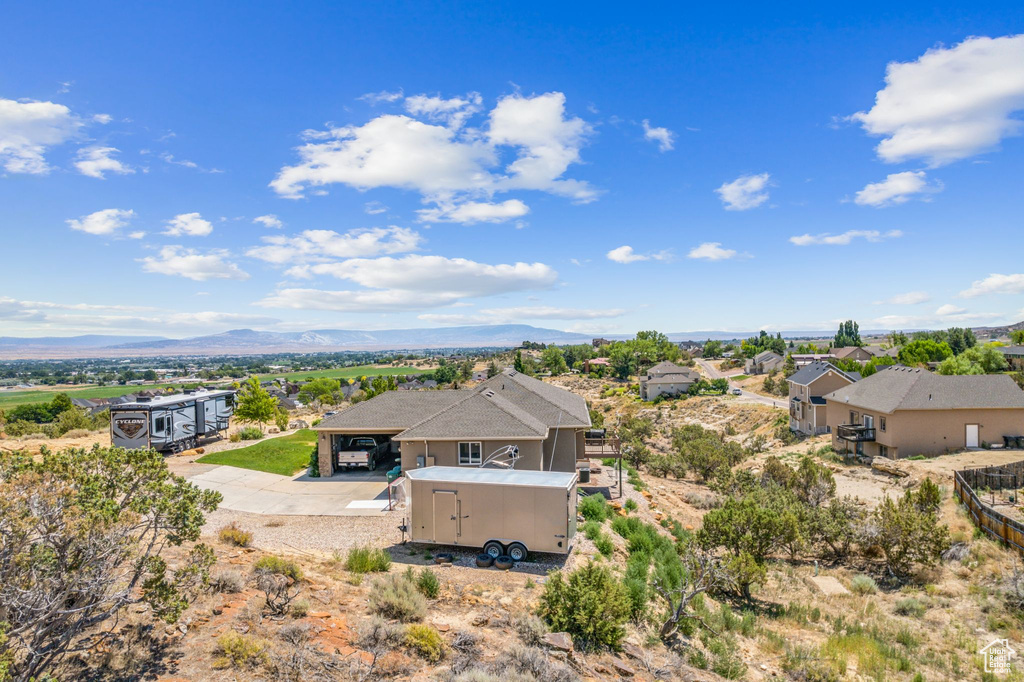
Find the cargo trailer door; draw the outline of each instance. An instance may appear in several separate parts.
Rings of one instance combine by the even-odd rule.
[[[433,491],[433,524],[434,542],[440,544],[458,544],[458,531],[459,501],[455,491]]]

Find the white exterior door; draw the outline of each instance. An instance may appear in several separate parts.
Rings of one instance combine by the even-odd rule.
[[[967,424],[966,429],[965,446],[968,448],[977,448],[979,445],[979,424]]]

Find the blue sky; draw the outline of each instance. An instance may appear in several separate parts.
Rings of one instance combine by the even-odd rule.
[[[856,15],[806,8],[648,6],[445,3],[280,4],[219,5],[181,2],[132,12],[112,3],[7,4],[0,16],[0,197],[3,267],[0,271],[0,335],[135,333],[187,336],[231,329],[389,328],[515,322],[586,332],[788,329],[829,329],[850,316],[872,329],[1011,323],[1024,319],[1024,265],[1021,260],[1024,64],[1024,5],[858,7]]]

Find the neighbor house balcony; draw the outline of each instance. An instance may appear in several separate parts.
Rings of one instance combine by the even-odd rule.
[[[875,441],[876,435],[876,428],[857,424],[845,424],[837,426],[837,437],[847,441],[854,442]]]

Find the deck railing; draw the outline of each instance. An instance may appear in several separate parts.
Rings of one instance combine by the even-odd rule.
[[[874,427],[869,427],[857,424],[846,424],[837,426],[837,436],[841,439],[854,442],[871,441],[875,441],[876,431]]]

